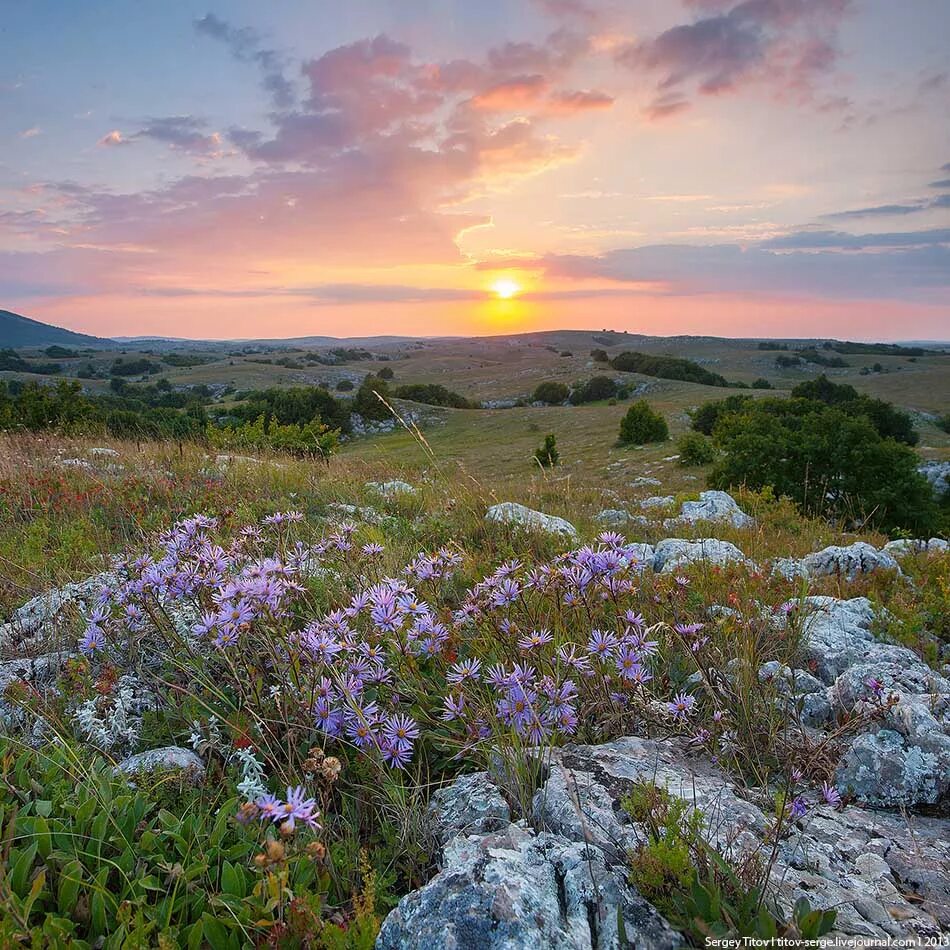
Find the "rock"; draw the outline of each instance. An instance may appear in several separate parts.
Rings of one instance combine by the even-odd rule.
[[[368,506],[362,507],[350,504],[342,503],[328,503],[327,508],[332,512],[345,517],[358,519],[370,524],[378,525],[385,521],[387,517],[375,508]]]
[[[595,520],[605,525],[612,527],[623,527],[630,521],[631,515],[627,511],[619,509],[604,509],[595,516]]]
[[[672,494],[667,496],[653,496],[643,499],[639,503],[640,507],[645,509],[652,508],[667,507],[675,503],[675,498]]]
[[[119,455],[118,451],[108,447],[92,447],[88,449],[88,454],[94,457],[117,458]]]
[[[367,482],[366,485],[385,498],[391,498],[403,495],[414,495],[418,493],[415,488],[407,482],[399,480],[392,480],[384,482]]]
[[[537,511],[520,504],[509,502],[504,502],[492,506],[488,509],[485,516],[487,521],[502,524],[509,524],[574,538],[578,535],[576,528],[569,522],[564,519]]]
[[[643,487],[657,487],[661,485],[661,480],[651,477],[641,476],[636,478],[630,483],[630,487],[634,488]]]
[[[922,539],[902,539],[891,541],[885,544],[882,550],[893,557],[898,558],[921,553],[942,553],[950,549],[950,543],[940,538],[932,538],[928,540]]]
[[[609,868],[600,849],[511,823],[505,829],[482,836],[457,836],[444,848],[442,869],[427,885],[403,898],[383,923],[376,945],[377,950],[525,950],[589,950],[621,947],[617,918],[620,911],[629,946],[651,950],[680,946],[680,939],[653,907],[627,885],[623,868]]]
[[[773,560],[771,566],[771,572],[773,576],[780,576],[788,580],[807,579],[808,575],[800,559],[786,557]]]
[[[452,784],[436,791],[429,805],[430,823],[440,844],[444,844],[459,834],[482,834],[506,828],[511,820],[509,806],[485,771],[459,777]]]
[[[176,746],[169,746],[149,750],[135,754],[119,762],[115,767],[114,772],[133,776],[137,773],[151,773],[171,771],[182,771],[190,781],[197,785],[205,779],[206,767],[201,758],[191,750]]]
[[[699,539],[691,540],[671,538],[660,541],[655,547],[654,571],[667,573],[697,562],[703,562],[715,565],[724,565],[735,562],[747,562],[744,554],[732,543],[716,539]]]
[[[950,492],[950,461],[942,461],[930,460],[918,467],[918,472],[924,476],[931,485],[938,498],[943,496]]]
[[[871,805],[889,807],[924,804],[936,804],[950,788],[950,770],[941,767],[938,755],[907,743],[907,739],[896,731],[884,729],[873,734],[869,733],[857,737],[840,762],[835,777],[835,783],[841,791],[851,791],[863,802]]]
[[[900,570],[896,560],[888,553],[881,551],[864,542],[856,542],[848,546],[830,546],[820,551],[808,555],[802,559],[802,566],[806,573],[811,576],[841,575],[852,581],[858,574],[865,574],[877,570]]]
[[[680,522],[693,523],[704,521],[723,522],[731,524],[735,527],[740,528],[748,526],[754,523],[753,519],[739,508],[737,503],[728,493],[721,491],[703,491],[698,501],[684,502],[678,518]]]
[[[805,599],[804,609],[808,612],[803,621],[802,651],[817,677],[830,686],[847,668],[865,659],[869,650],[876,642],[870,628],[874,619],[874,612],[869,599],[862,597],[845,600],[822,596],[812,596]]]
[[[107,572],[97,575],[47,591],[33,598],[14,612],[12,622],[4,626],[0,638],[0,646],[10,646],[18,640],[34,639],[52,631],[47,629],[56,622],[67,607],[72,606],[83,609],[105,588],[116,581],[115,575]]]
[[[776,661],[771,661],[766,663],[759,669],[758,674],[760,681],[771,681],[779,692],[786,696],[800,696],[824,690],[824,684],[805,670],[799,669],[793,669]]]

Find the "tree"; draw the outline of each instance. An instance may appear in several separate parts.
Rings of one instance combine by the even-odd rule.
[[[387,380],[392,380],[394,377],[394,372],[392,368],[387,366],[379,370],[377,375],[381,379]]]
[[[736,411],[722,413],[715,426],[714,439],[724,453],[708,478],[711,487],[722,488],[743,485],[753,488],[771,487],[777,494],[792,498],[804,512],[830,517],[863,520],[881,529],[926,532],[935,526],[938,511],[929,484],[917,471],[918,458],[912,450],[890,438],[882,438],[868,418],[816,400],[794,399],[764,399],[746,404]]]
[[[596,348],[590,351],[590,357],[595,362],[609,362],[609,357],[605,349]]]
[[[569,395],[569,389],[565,384],[553,381],[547,381],[538,385],[535,390],[532,397],[532,401],[536,402],[540,402],[552,405],[560,405],[568,399]]]
[[[647,402],[639,401],[631,405],[621,422],[619,440],[621,444],[633,444],[637,445],[665,441],[669,436],[667,424],[662,416],[653,411]]]
[[[709,438],[697,432],[687,432],[678,440],[677,449],[679,456],[679,466],[699,466],[709,464],[715,460],[715,450],[713,444]]]
[[[559,461],[559,452],[556,446],[556,438],[554,434],[548,434],[545,438],[544,442],[536,451],[533,458],[543,467],[552,467],[557,465]]]
[[[586,382],[575,387],[570,394],[570,402],[574,405],[614,398],[617,394],[617,385],[611,377],[601,375],[592,378]]]
[[[389,408],[382,400],[389,401],[390,397],[388,387],[385,381],[376,376],[367,375],[362,382],[353,400],[353,411],[359,414],[364,420],[379,421],[391,418],[392,414]]]

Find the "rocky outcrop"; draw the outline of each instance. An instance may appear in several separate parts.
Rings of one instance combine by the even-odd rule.
[[[899,558],[922,553],[932,554],[945,552],[950,550],[950,543],[940,538],[930,538],[929,540],[923,539],[899,539],[886,543],[882,550],[895,558]]]
[[[535,530],[573,538],[577,538],[577,531],[574,525],[562,518],[546,514],[517,503],[504,502],[489,507],[485,517],[488,522],[518,526],[531,530]]]
[[[843,576],[850,581],[858,575],[878,570],[887,570],[900,571],[896,561],[889,553],[877,549],[866,542],[857,542],[847,546],[829,546],[802,559],[802,566],[807,576]]]
[[[610,527],[624,527],[631,519],[630,513],[625,510],[619,509],[603,509],[595,516],[595,520],[601,524]]]
[[[199,756],[190,750],[175,745],[144,751],[133,755],[119,762],[115,767],[114,772],[132,776],[142,773],[151,774],[169,772],[181,773],[184,778],[196,784],[204,780],[206,769],[205,764]]]
[[[415,495],[417,492],[414,486],[402,480],[392,480],[384,482],[369,482],[365,485],[385,498],[393,498],[405,495]]]
[[[950,492],[950,461],[940,461],[930,460],[918,467],[918,472],[924,476],[931,485],[936,495],[940,498]]]
[[[681,523],[693,524],[705,521],[727,523],[738,528],[748,527],[754,523],[753,519],[742,510],[734,499],[727,492],[711,490],[702,492],[698,501],[684,502],[679,515],[675,520]]]
[[[9,648],[31,641],[39,640],[52,634],[57,623],[69,608],[84,609],[98,596],[102,588],[116,582],[115,574],[103,573],[47,591],[32,599],[15,611],[11,621],[0,626],[0,649]]]
[[[896,701],[877,715],[868,717],[866,729],[845,748],[834,779],[841,792],[854,794],[860,801],[876,806],[905,807],[936,804],[950,795],[950,681],[933,670],[908,648],[880,641],[871,630],[876,617],[869,601],[863,597],[846,600],[818,596],[807,598],[802,647],[807,662],[823,685],[830,713],[853,717],[872,712],[875,703],[889,696]],[[808,708],[817,708],[822,694],[815,692],[808,696]]]
[[[620,803],[637,781],[657,784],[701,812],[704,837],[733,862],[754,855],[767,867],[772,856],[771,817],[710,760],[676,739],[657,741],[628,736],[599,746],[570,746],[553,753],[544,782],[534,795],[531,812],[523,821],[506,823],[503,798],[485,773],[461,779],[434,802],[434,818],[442,834],[441,869],[428,884],[404,898],[384,922],[377,944],[379,950],[426,950],[438,948],[619,948],[618,916],[629,947],[676,947],[680,940],[668,923],[627,881],[628,854],[648,839],[645,827],[631,819]],[[849,807],[841,811],[815,803],[804,818],[794,822],[777,842],[769,876],[771,894],[787,915],[798,898],[806,896],[812,906],[837,910],[834,937],[933,938],[950,926],[950,821]],[[472,813],[460,821],[460,801],[473,798]]]
[[[865,542],[856,542],[846,546],[830,546],[801,558],[778,558],[772,562],[772,573],[790,579],[834,576],[851,582],[859,576],[880,570],[900,572],[900,567],[888,547],[880,550]]]
[[[731,543],[717,539],[706,538],[689,540],[685,539],[670,538],[661,541],[655,546],[654,571],[668,573],[695,563],[722,566],[737,562],[747,562],[744,553]]]

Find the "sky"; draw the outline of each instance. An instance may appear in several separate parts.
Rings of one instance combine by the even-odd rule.
[[[605,328],[660,335],[813,336],[859,339],[950,339],[950,4],[945,0],[383,0],[218,1],[6,0],[0,39],[0,307],[90,334],[203,338],[491,334],[555,328]]]

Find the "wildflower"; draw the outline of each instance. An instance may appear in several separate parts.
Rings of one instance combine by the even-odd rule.
[[[875,677],[869,677],[866,682],[866,686],[869,688],[876,698],[880,698],[884,691],[884,683]]]
[[[545,629],[531,631],[531,633],[519,639],[517,644],[520,650],[525,651],[543,646],[553,641],[553,637],[549,630]]]
[[[419,735],[419,729],[414,720],[405,715],[398,714],[388,718],[384,728],[384,734],[389,743],[398,747],[403,750],[411,750],[412,743]]]
[[[835,808],[841,807],[842,803],[842,799],[840,794],[835,787],[827,782],[823,782],[821,791],[825,803]]]
[[[674,696],[672,701],[668,702],[667,707],[673,718],[678,720],[687,718],[691,713],[695,705],[695,698],[689,694],[681,693]]]
[[[807,803],[803,797],[799,795],[794,798],[788,807],[788,811],[789,815],[792,820],[798,820],[805,817],[808,811]]]
[[[382,755],[385,762],[392,767],[403,767],[411,760],[412,752],[411,747],[403,747],[394,742],[384,742],[381,748]]]
[[[95,624],[90,624],[86,629],[80,641],[79,648],[82,653],[87,655],[91,655],[98,651],[103,649],[105,645],[105,638],[103,630]]]
[[[446,696],[443,702],[443,711],[441,717],[442,721],[451,721],[462,718],[465,711],[465,699],[464,695],[452,696],[451,694]]]
[[[481,663],[479,659],[475,658],[470,658],[454,664],[450,667],[446,677],[447,682],[451,685],[459,685],[470,679],[478,679],[481,667]]]
[[[381,556],[384,551],[383,545],[375,542],[369,542],[371,543],[364,544],[361,549],[366,556],[370,558],[376,558]]]
[[[623,679],[631,680],[638,676],[642,670],[641,660],[639,652],[631,647],[626,647],[623,651],[618,654],[615,660],[618,671]]]
[[[588,642],[587,649],[590,654],[601,659],[607,659],[612,657],[618,646],[618,641],[616,636],[612,633],[605,631],[593,629]]]

